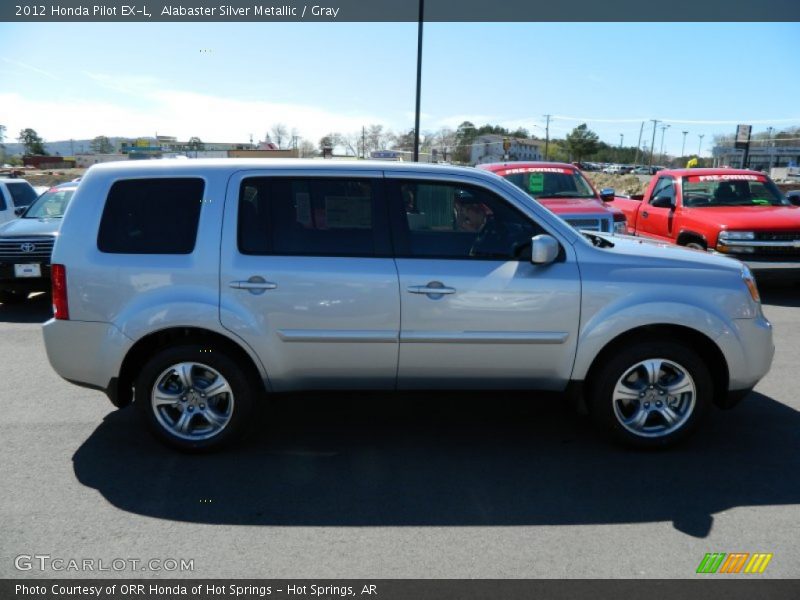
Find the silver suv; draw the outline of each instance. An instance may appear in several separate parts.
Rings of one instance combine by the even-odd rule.
[[[405,164],[230,159],[117,163],[92,166],[73,198],[54,249],[52,270],[54,317],[43,326],[47,352],[53,368],[68,381],[104,391],[118,408],[134,402],[152,431],[162,440],[181,449],[202,450],[232,442],[249,426],[253,409],[273,392],[342,389],[520,389],[565,391],[584,399],[594,419],[621,440],[640,446],[666,445],[692,432],[710,405],[733,406],[768,372],[774,351],[771,326],[763,315],[755,282],[740,261],[624,237],[579,233],[512,184],[491,173],[473,169]]]

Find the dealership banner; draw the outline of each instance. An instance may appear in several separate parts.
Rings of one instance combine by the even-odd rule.
[[[671,0],[668,4],[633,0],[574,0],[568,3],[521,0],[506,0],[502,2],[487,2],[483,0],[426,0],[408,1],[386,0],[329,0],[322,2],[290,0],[273,3],[256,0],[55,0],[41,1],[3,0],[0,4],[0,21],[57,22],[82,21],[112,22],[192,22],[215,21],[240,22],[277,22],[300,21],[323,22],[413,22],[418,20],[421,8],[425,22],[567,22],[571,21],[584,22],[664,21],[669,22],[783,22],[800,21],[800,3],[796,0],[760,0],[756,2],[732,2],[728,0]]]
[[[4,600],[74,600],[79,599],[118,600],[135,598],[142,600],[252,600],[268,598],[298,600],[356,598],[360,600],[482,600],[493,599],[512,600],[547,599],[589,600],[631,598],[646,598],[650,600],[682,599],[703,600],[709,599],[742,600],[762,599],[795,600],[800,596],[800,580],[736,579],[659,580],[348,580],[295,579],[291,580],[244,579],[240,580],[124,580],[120,579],[70,580],[40,579],[16,580],[0,579],[0,597]]]

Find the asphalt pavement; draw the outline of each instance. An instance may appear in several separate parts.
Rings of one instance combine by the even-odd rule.
[[[278,397],[274,408],[259,416],[255,432],[244,444],[218,454],[191,457],[167,449],[149,437],[132,407],[116,411],[102,394],[61,381],[47,363],[40,326],[50,315],[49,299],[41,295],[20,306],[0,306],[0,577],[84,577],[89,576],[323,578],[433,578],[692,577],[706,552],[766,552],[774,555],[762,577],[800,577],[800,401],[796,392],[800,361],[800,286],[763,289],[765,311],[774,324],[777,352],[771,372],[735,411],[715,410],[696,436],[670,451],[635,452],[610,444],[583,419],[564,409],[559,396],[511,393],[427,395],[299,395]],[[91,560],[96,572],[68,570],[72,561]],[[172,561],[192,561],[193,570],[171,571]]]

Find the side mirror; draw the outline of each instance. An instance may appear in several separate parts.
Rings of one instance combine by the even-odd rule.
[[[546,265],[555,261],[559,253],[559,244],[552,236],[545,234],[540,234],[532,238],[531,243],[531,263],[538,265]]]
[[[24,213],[27,208],[28,207],[21,206],[23,207],[16,207],[14,211],[15,215],[19,217],[20,216]]]
[[[675,209],[675,202],[673,197],[667,196],[658,196],[650,201],[650,205],[655,208],[666,208]]]
[[[604,188],[600,190],[600,197],[601,201],[605,202],[609,202],[614,200],[615,194],[615,188]]]
[[[800,206],[800,190],[794,190],[787,193],[786,197],[790,202],[792,204],[796,206]]]

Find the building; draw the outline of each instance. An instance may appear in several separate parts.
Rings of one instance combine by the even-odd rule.
[[[503,147],[504,140],[508,139],[510,143],[508,153],[508,160],[515,161],[543,161],[542,152],[543,141],[539,140],[520,138],[514,138],[499,134],[485,134],[475,138],[472,144],[470,159],[471,164],[479,164],[504,161],[506,153]]]
[[[743,165],[744,155],[744,150],[734,148],[730,146],[715,146],[712,150],[713,163],[714,167],[728,166],[738,168],[745,166],[752,169],[768,171],[770,168],[800,166],[800,146],[770,146],[761,144],[757,145],[751,143],[747,165]]]
[[[77,165],[74,157],[67,157],[47,155],[25,155],[23,158],[23,165],[42,170],[53,169],[73,168]]]
[[[117,153],[111,154],[79,154],[75,156],[75,166],[79,168],[87,168],[95,164],[118,161],[123,161],[128,159],[127,154]]]

